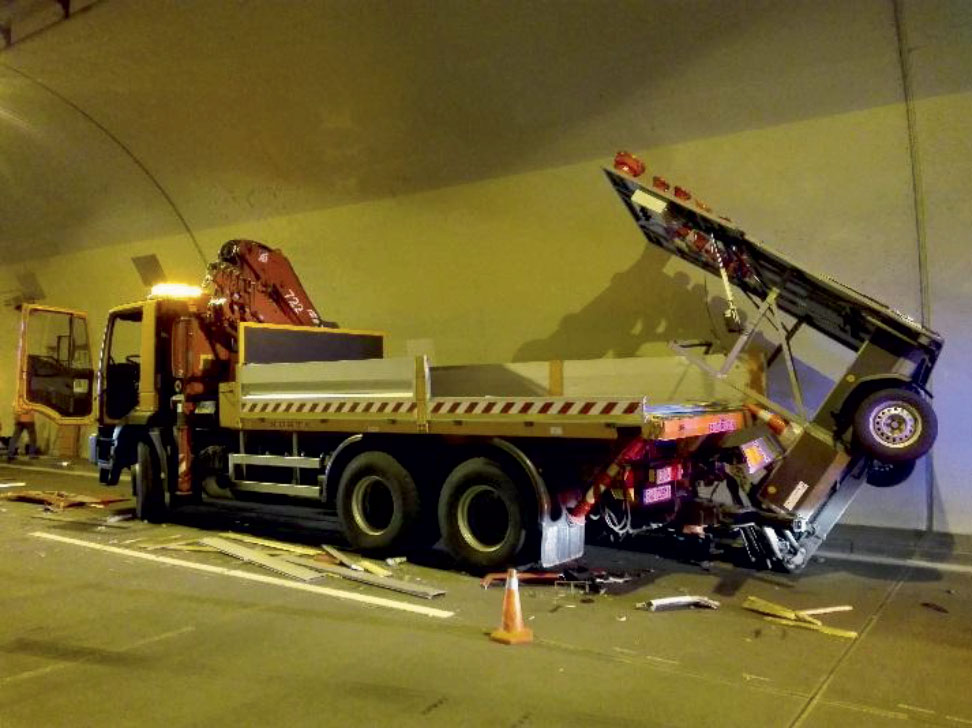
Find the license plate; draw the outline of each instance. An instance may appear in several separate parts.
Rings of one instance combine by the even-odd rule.
[[[645,489],[643,496],[643,505],[649,505],[670,500],[672,497],[672,485],[663,485]]]

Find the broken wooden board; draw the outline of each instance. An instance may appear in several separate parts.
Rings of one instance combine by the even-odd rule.
[[[337,560],[339,564],[354,570],[360,571],[364,570],[362,566],[346,554],[335,548],[328,545],[322,545],[321,548],[326,554]]]
[[[798,614],[809,616],[815,616],[817,615],[851,611],[853,610],[853,606],[849,605],[838,605],[834,606],[799,610]]]
[[[768,616],[764,616],[764,620],[780,625],[800,628],[823,633],[828,635],[850,639],[855,639],[859,636],[857,632],[835,628],[819,624],[813,624],[802,621],[790,620],[777,617]]]
[[[230,532],[224,532],[219,535],[221,537],[265,547],[278,551],[288,551],[294,553],[311,556],[320,553],[320,549],[316,548],[248,535]]]
[[[31,516],[33,518],[57,522],[64,524],[69,524],[86,525],[101,528],[101,527],[126,530],[133,528],[134,524],[128,521],[122,522],[112,522],[102,519],[91,518],[86,516],[80,517],[61,515],[62,511],[51,512],[50,510],[43,513],[38,513]]]
[[[425,586],[386,577],[382,577],[340,566],[329,565],[316,560],[298,556],[286,556],[282,559],[297,565],[305,566],[323,573],[332,575],[365,584],[428,599],[444,595],[446,590],[438,588]]]
[[[226,539],[217,537],[209,537],[200,540],[200,544],[212,547],[221,552],[247,562],[256,564],[285,575],[305,581],[309,581],[319,578],[320,574],[314,570],[303,566],[288,562],[282,558],[269,556],[260,551]]]
[[[0,499],[41,504],[55,510],[78,506],[88,506],[103,507],[109,504],[129,500],[125,497],[96,497],[60,491],[45,491],[29,490],[0,494]]]
[[[753,596],[748,596],[742,606],[745,609],[773,617],[796,622],[802,622],[814,625],[819,626],[823,623],[819,620],[802,612]]]
[[[341,564],[355,570],[363,570],[380,577],[389,577],[394,573],[378,564],[363,558],[355,558],[331,546],[326,545],[322,545],[321,549],[330,556],[335,559]]]

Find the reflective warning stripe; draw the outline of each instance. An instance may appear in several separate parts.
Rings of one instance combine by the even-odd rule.
[[[433,416],[480,416],[484,415],[537,416],[580,416],[591,417],[611,415],[620,416],[640,413],[642,405],[641,400],[587,400],[539,398],[480,399],[472,398],[450,398],[431,400],[429,412]],[[245,415],[259,414],[264,415],[287,414],[300,415],[333,414],[368,416],[410,413],[417,411],[416,401],[363,399],[291,400],[282,398],[278,400],[243,401],[240,412]]]

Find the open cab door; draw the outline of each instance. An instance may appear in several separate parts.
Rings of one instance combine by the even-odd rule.
[[[23,304],[22,311],[19,344],[16,401],[17,409],[39,413],[59,425],[82,425],[92,423],[93,397],[93,370],[86,316],[84,312],[33,304]]]

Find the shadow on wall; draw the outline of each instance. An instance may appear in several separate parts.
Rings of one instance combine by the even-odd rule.
[[[727,353],[734,342],[736,335],[727,333],[721,321],[727,299],[709,294],[720,284],[708,285],[682,271],[667,273],[662,268],[667,257],[648,247],[630,268],[613,276],[609,286],[580,310],[564,316],[556,330],[547,337],[526,342],[513,355],[514,362],[578,359],[615,358],[637,356],[644,345],[655,343],[661,348],[672,340],[704,340],[713,342],[713,353]],[[823,402],[834,384],[830,378],[803,361],[795,360],[805,405],[811,417]],[[792,411],[796,409],[785,364],[781,355],[768,372],[767,381],[770,397]],[[769,357],[776,344],[760,332],[749,347]],[[746,323],[750,314],[741,309],[742,323]]]
[[[553,333],[546,337],[526,342],[514,353],[513,361],[538,361],[554,359],[582,359],[635,356],[643,345],[654,342],[666,342],[676,339],[717,339],[718,335],[706,313],[706,287],[681,270],[670,274],[662,270],[666,257],[647,247],[640,257],[630,268],[613,276],[610,285],[579,311],[566,315]]]

